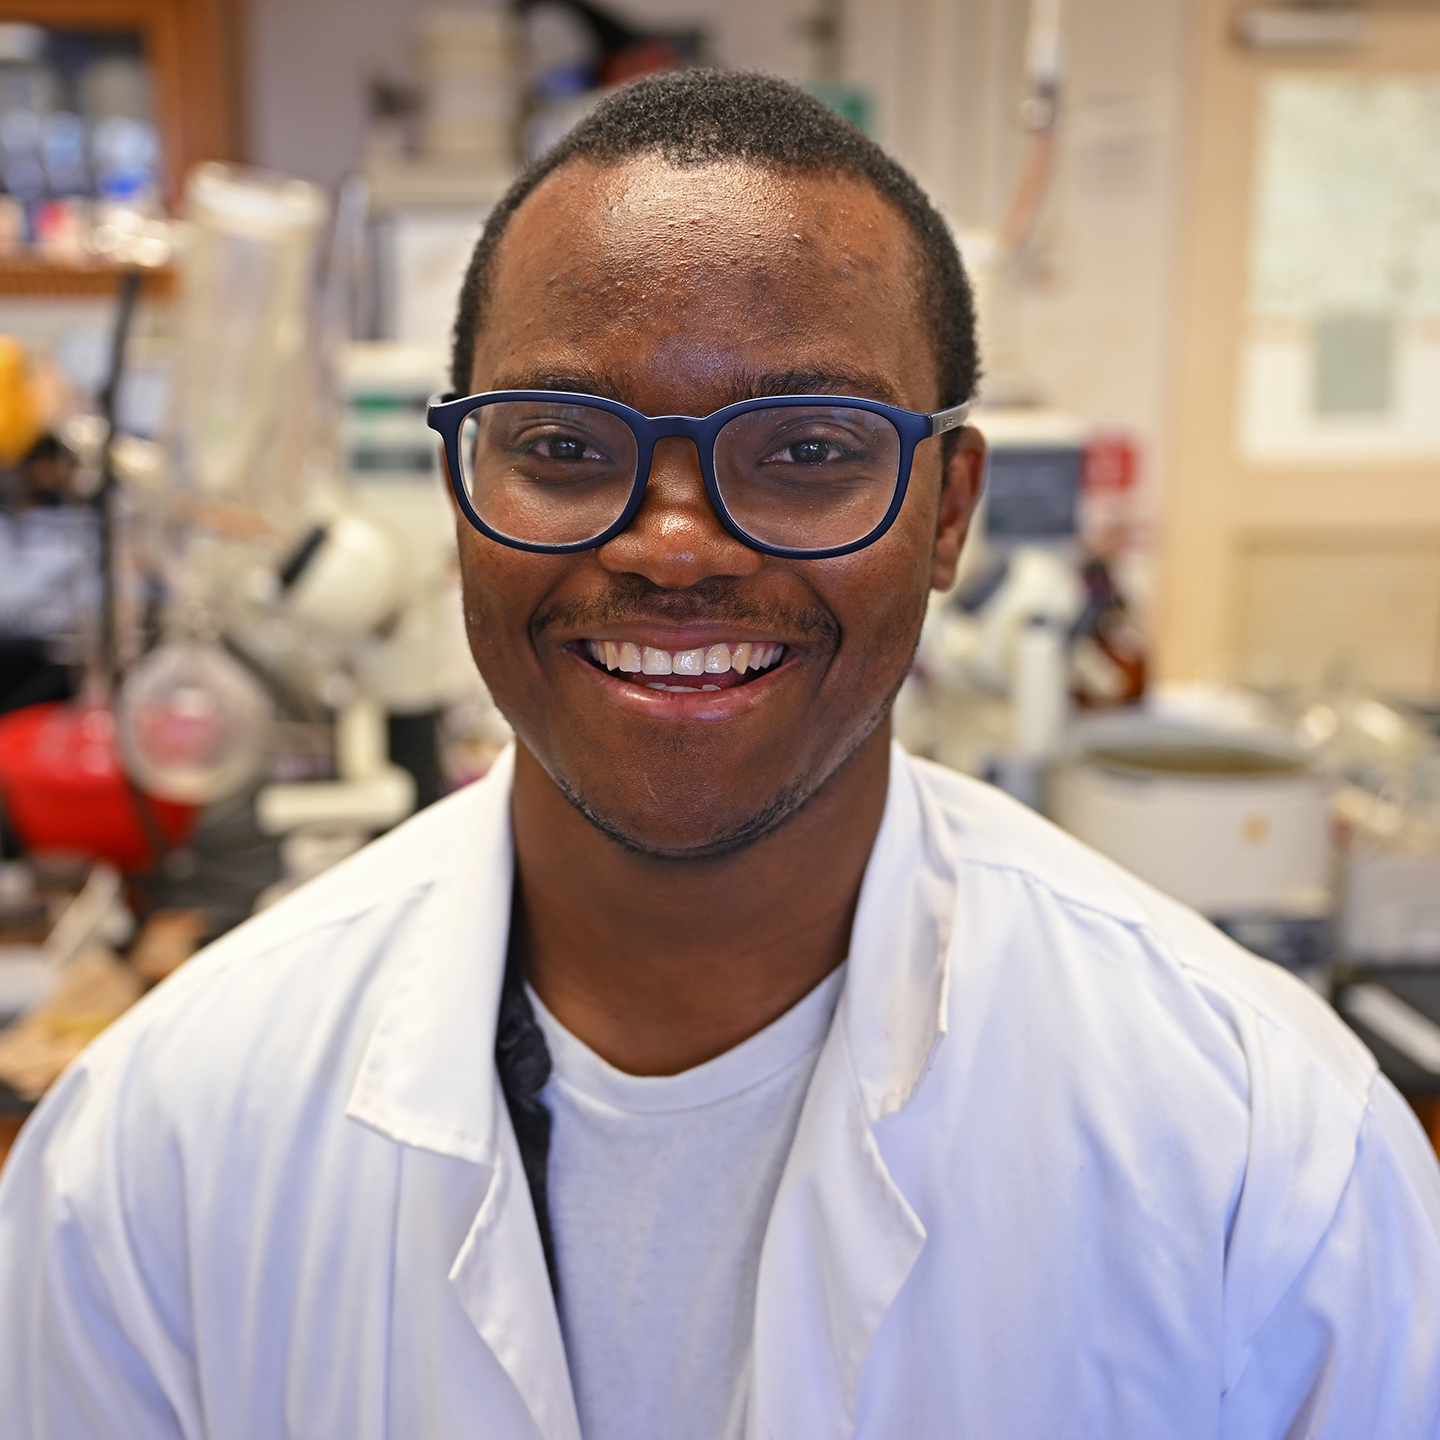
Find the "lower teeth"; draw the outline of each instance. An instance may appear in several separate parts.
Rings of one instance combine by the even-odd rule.
[[[657,682],[647,682],[645,688],[672,693],[697,693],[701,691],[717,692],[722,688],[713,684],[706,684],[698,687],[671,685],[667,685]]]

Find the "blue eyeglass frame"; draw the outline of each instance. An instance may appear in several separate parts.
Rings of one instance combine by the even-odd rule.
[[[879,540],[895,522],[906,496],[915,449],[920,442],[955,429],[964,424],[971,404],[968,400],[932,413],[916,412],[865,398],[828,394],[761,397],[730,404],[702,417],[676,415],[653,417],[622,403],[595,395],[545,390],[505,390],[455,398],[438,394],[427,403],[426,422],[443,440],[449,479],[458,505],[471,525],[491,540],[522,551],[549,554],[573,553],[598,548],[626,529],[640,509],[650,475],[654,447],[659,438],[689,438],[696,446],[708,499],[723,528],[739,542],[756,551],[779,558],[826,559],[856,552]],[[812,549],[773,546],[751,536],[732,518],[721,495],[714,467],[714,445],[720,431],[734,417],[754,410],[818,405],[861,409],[885,417],[896,429],[901,445],[895,491],[887,513],[866,536],[841,546]],[[619,417],[631,429],[637,445],[636,472],[629,500],[617,520],[599,535],[584,541],[553,545],[522,541],[494,530],[477,514],[463,483],[459,452],[460,428],[468,415],[485,405],[506,401],[534,401],[591,406]]]

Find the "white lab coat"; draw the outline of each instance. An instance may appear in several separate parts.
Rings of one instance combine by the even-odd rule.
[[[1361,1046],[1306,989],[990,789],[896,752],[884,820],[863,885],[845,988],[812,1082],[766,1236],[758,1285],[749,1433],[753,1439],[1188,1440],[1429,1440],[1440,1432],[1440,1179],[1421,1132]],[[508,756],[486,781],[423,814],[209,949],[99,1039],[60,1082],[25,1131],[0,1185],[0,1435],[51,1440],[315,1440],[575,1440],[579,1433],[562,1340],[523,1173],[491,1058],[512,886]]]

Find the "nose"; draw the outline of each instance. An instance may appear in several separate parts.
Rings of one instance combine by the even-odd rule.
[[[744,577],[758,572],[767,557],[738,541],[725,530],[709,500],[694,441],[670,436],[656,442],[642,507],[625,530],[597,550],[597,559],[611,573],[637,573],[664,589],[684,589],[713,576]]]

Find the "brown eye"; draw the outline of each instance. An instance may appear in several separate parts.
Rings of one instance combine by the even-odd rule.
[[[571,461],[585,459],[587,447],[583,441],[575,437],[565,436],[555,436],[547,439],[538,447],[547,458],[562,461]]]
[[[810,465],[822,463],[829,458],[833,447],[827,442],[819,440],[807,440],[793,444],[784,452],[792,462]]]

